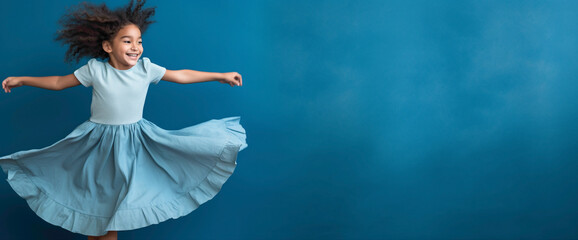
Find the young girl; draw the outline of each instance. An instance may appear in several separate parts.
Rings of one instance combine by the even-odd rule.
[[[0,158],[0,164],[7,176],[11,186],[42,219],[76,233],[88,235],[90,239],[116,239],[117,231],[135,229],[186,215],[214,196],[235,169],[237,153],[246,147],[245,132],[236,117],[210,121],[176,131],[167,131],[142,118],[143,107],[149,84],[162,80],[184,84],[211,81],[217,81],[234,86],[242,86],[242,77],[237,73],[214,73],[189,70],[171,71],[154,64],[147,58],[142,58],[143,48],[141,35],[151,22],[150,18],[154,15],[154,8],[143,8],[144,0],[131,1],[127,6],[113,11],[102,5],[83,3],[62,18],[63,29],[58,33],[58,39],[69,45],[67,60],[79,60],[84,57],[93,57],[88,63],[70,75],[45,77],[8,77],[2,83],[3,90],[9,93],[14,88],[26,85],[53,90],[59,90],[80,85],[93,88],[90,120],[80,125],[63,139],[47,148],[17,152]]]

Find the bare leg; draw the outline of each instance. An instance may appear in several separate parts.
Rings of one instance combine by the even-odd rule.
[[[88,240],[117,240],[117,231],[109,231],[106,235],[100,236],[88,236]]]

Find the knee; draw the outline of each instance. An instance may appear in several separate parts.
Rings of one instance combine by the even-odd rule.
[[[100,236],[88,236],[88,240],[117,240],[117,231],[108,231],[106,235]]]

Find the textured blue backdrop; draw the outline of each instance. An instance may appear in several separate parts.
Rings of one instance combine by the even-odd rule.
[[[217,197],[186,217],[138,230],[120,233],[121,239],[418,239],[495,238],[505,239],[578,238],[578,92],[578,16],[577,1],[388,1],[318,0],[273,1],[261,0],[234,1],[149,1],[149,6],[157,5],[156,22],[144,36],[145,56],[168,69],[188,68],[209,71],[238,71],[243,74],[245,86],[235,89],[215,83],[180,85],[165,82],[150,88],[144,117],[164,128],[172,130],[215,118],[240,115],[248,133],[249,148],[240,154],[236,172]],[[53,41],[59,17],[76,1],[5,1],[0,9],[0,78],[22,75],[42,76],[71,74],[80,64],[63,64],[64,47]],[[0,94],[0,156],[24,149],[43,147],[57,141],[89,117],[90,89],[78,87],[58,92],[29,88],[16,89],[12,94]],[[85,239],[45,223],[4,182],[0,184],[0,237],[8,239],[39,239],[44,237]],[[111,6],[125,5],[109,0]]]

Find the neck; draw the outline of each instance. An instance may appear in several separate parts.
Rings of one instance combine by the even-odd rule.
[[[120,70],[127,70],[131,68],[132,68],[132,66],[126,65],[127,66],[119,64],[116,61],[111,58],[109,58],[108,63],[114,68]]]

